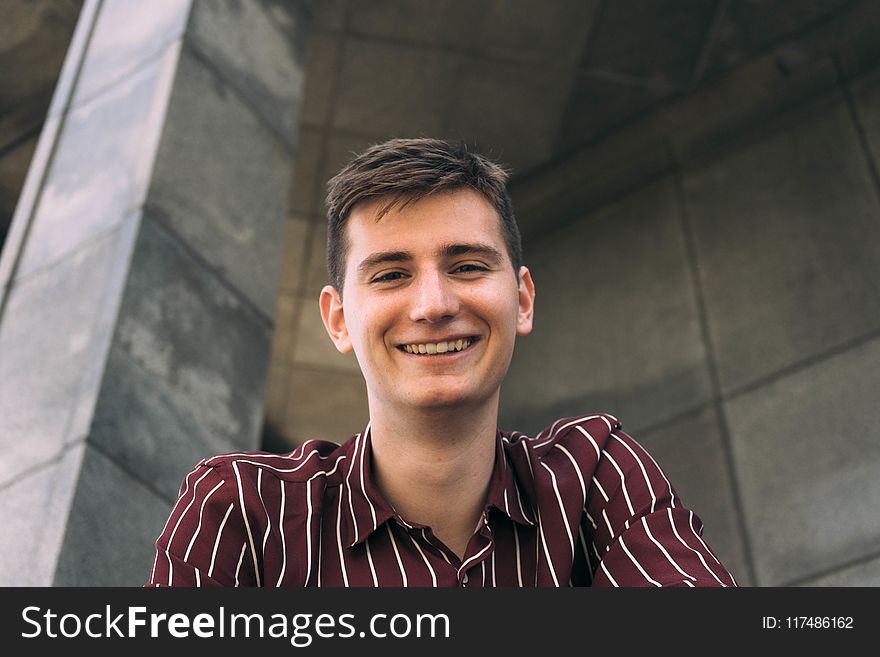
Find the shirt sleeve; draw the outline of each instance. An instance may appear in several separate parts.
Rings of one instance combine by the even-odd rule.
[[[693,511],[683,506],[674,488],[652,457],[630,436],[618,429],[612,432],[601,454],[588,497],[587,513],[593,530],[592,553],[596,560],[593,586],[637,587],[736,587],[736,582],[702,538],[703,523]]]
[[[164,527],[155,544],[156,550],[152,571],[145,587],[253,586],[255,578],[255,562],[252,543],[243,520],[235,489],[223,475],[223,466],[210,466],[203,461],[187,474],[181,485],[179,494]]]

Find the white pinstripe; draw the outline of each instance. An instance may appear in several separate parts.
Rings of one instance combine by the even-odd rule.
[[[168,586],[171,586],[173,579],[173,565],[170,556],[170,548],[174,538],[177,529],[180,525],[181,521],[195,501],[195,492],[198,485],[212,470],[205,469],[207,470],[197,479],[193,486],[193,497],[192,499],[180,515],[168,540],[165,551],[166,558],[169,565]],[[194,474],[196,470],[193,470],[191,474]],[[182,495],[180,499],[184,499]]]
[[[237,483],[241,511],[251,551],[257,587],[261,586],[261,580],[258,567],[256,552],[254,546],[254,542],[252,533],[244,502],[243,488],[237,461],[233,461],[232,465],[235,475]]]
[[[680,568],[678,564],[674,561],[663,545],[656,540],[650,531],[646,518],[643,516],[641,519],[642,524],[646,533],[649,538],[661,551],[672,566],[681,574],[690,580],[695,581],[697,579],[693,577]]]
[[[622,536],[618,540],[622,548],[630,560],[644,577],[648,581],[657,587],[661,587],[661,584],[652,578],[651,578],[638,561],[634,557],[626,546]]]
[[[284,522],[283,522],[285,513],[286,493],[284,482],[279,480],[281,495],[279,518],[279,530],[282,546],[282,565],[276,583],[276,587],[280,587],[286,570],[286,558],[287,554],[286,543],[286,538],[284,530]]]
[[[226,523],[234,507],[234,503],[230,503],[229,506],[219,527],[212,552],[212,556],[209,569],[207,574],[209,577],[213,577],[213,572],[218,548],[223,530]]]
[[[204,498],[200,507],[198,524],[183,557],[184,562],[188,560],[194,544],[201,530],[203,518],[204,510],[207,502],[216,490],[223,486],[223,481],[219,481],[208,493]]]
[[[642,461],[631,448],[630,446],[614,433],[610,436],[615,439],[629,451],[638,464],[640,468],[652,500],[650,510],[652,514],[655,511],[657,499],[644,465]]]

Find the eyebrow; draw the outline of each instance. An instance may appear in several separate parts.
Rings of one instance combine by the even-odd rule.
[[[503,262],[504,256],[499,250],[489,245],[481,243],[455,243],[440,246],[437,250],[437,255],[441,257],[456,257],[465,255],[482,256],[497,265]],[[414,259],[412,253],[405,251],[386,251],[382,252],[376,252],[367,257],[358,265],[357,270],[361,275],[382,264],[391,263],[408,262]]]

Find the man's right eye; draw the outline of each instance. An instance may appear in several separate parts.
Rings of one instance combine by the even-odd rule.
[[[397,271],[393,271],[378,276],[374,278],[372,282],[376,283],[391,282],[399,280],[403,276],[403,272]]]

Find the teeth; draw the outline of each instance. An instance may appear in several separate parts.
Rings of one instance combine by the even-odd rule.
[[[447,341],[435,343],[413,344],[404,345],[404,349],[407,353],[416,354],[433,354],[460,351],[470,346],[472,342],[470,338],[453,341]]]

